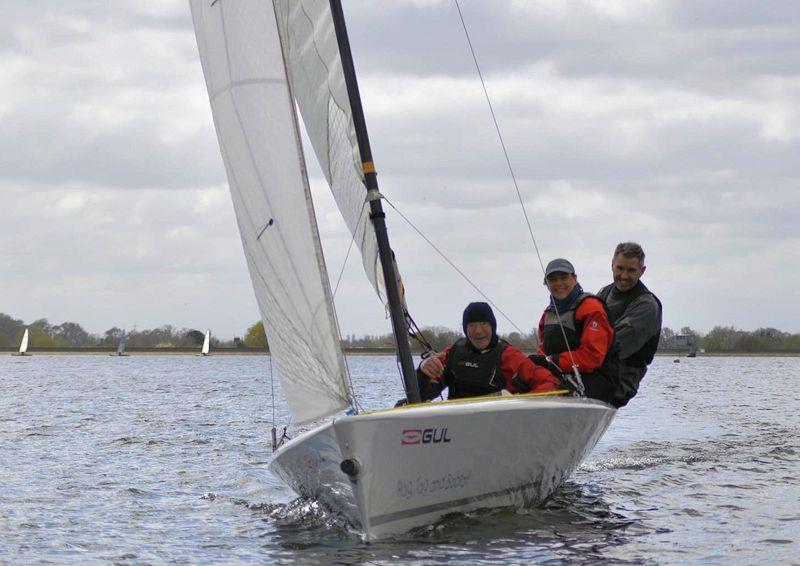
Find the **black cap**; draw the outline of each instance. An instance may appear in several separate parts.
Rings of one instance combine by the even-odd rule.
[[[462,318],[462,328],[465,336],[467,332],[467,324],[475,322],[487,322],[491,324],[493,338],[496,334],[497,325],[495,316],[489,304],[484,302],[472,302],[464,310]]]

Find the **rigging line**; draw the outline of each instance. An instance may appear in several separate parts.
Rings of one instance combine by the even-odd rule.
[[[521,334],[525,334],[505,312],[501,309],[451,260],[418,228],[384,195],[383,200],[421,237],[472,287],[498,312]]]
[[[483,90],[502,149],[525,219],[528,228],[532,243],[538,259],[542,273],[544,274],[545,269],[537,243],[534,234],[532,225],[523,200],[504,140],[482,73],[460,6],[458,0],[454,0],[470,51],[478,73]]]
[[[533,230],[532,224],[526,209],[502,134],[485,82],[460,6],[459,0],[454,0],[470,51],[474,62],[501,146],[515,189],[529,232],[534,249],[543,275],[545,274],[545,269]],[[558,320],[566,343],[566,334],[558,312],[557,307],[553,304]],[[567,349],[573,368],[576,366],[571,349],[567,344]]]
[[[335,299],[343,274],[357,234],[361,224],[362,219],[366,218],[364,210],[368,201],[366,199],[363,203],[359,216],[359,220],[353,233],[351,238],[350,243],[339,274],[337,280],[332,296]]]
[[[269,358],[269,367],[270,385],[271,393],[272,415],[272,420],[273,428],[275,425],[275,398],[274,379],[272,367],[272,355],[270,351]]]
[[[336,307],[334,300],[343,276],[355,239],[361,225],[362,219],[366,218],[364,211],[368,201],[366,199],[362,205],[357,224],[351,238],[350,243],[334,288],[331,299],[334,316],[334,320],[340,344],[342,339]],[[346,355],[342,351],[342,355],[344,362],[346,375],[354,408],[358,412],[363,412],[356,395],[351,373]]]

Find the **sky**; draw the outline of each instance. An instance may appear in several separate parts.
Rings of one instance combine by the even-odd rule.
[[[461,6],[543,262],[559,256],[572,260],[584,289],[595,291],[611,281],[611,255],[618,241],[638,241],[647,252],[645,282],[664,303],[664,324],[676,330],[686,325],[705,333],[716,325],[800,332],[800,306],[795,289],[800,270],[800,5],[795,1],[461,0]],[[113,327],[145,329],[164,325],[211,330],[221,340],[242,335],[259,317],[243,254],[214,129],[186,0],[71,0],[68,4],[32,0],[0,4],[0,311],[25,321],[77,322],[96,334]],[[541,269],[454,3],[450,0],[343,0],[381,190],[415,229],[387,205],[389,233],[404,278],[410,310],[419,325],[458,328],[465,304],[483,298],[474,285],[499,308],[499,331],[531,331],[547,301]],[[382,307],[367,283],[357,258],[344,259],[350,239],[317,167],[308,164],[325,255],[333,285],[342,276],[335,298],[342,334],[382,334],[391,331]],[[463,279],[414,229],[434,243],[470,280]]]

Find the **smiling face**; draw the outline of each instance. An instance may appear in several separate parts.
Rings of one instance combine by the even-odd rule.
[[[546,277],[546,285],[553,298],[557,300],[563,300],[569,295],[577,283],[577,278],[575,274],[573,274],[562,272],[554,272]]]
[[[622,292],[628,291],[635,287],[647,267],[642,265],[638,257],[626,257],[622,254],[617,254],[612,261],[612,270],[615,287]]]
[[[467,337],[474,347],[479,350],[483,350],[487,348],[491,342],[492,334],[492,325],[488,322],[469,322],[466,327]]]

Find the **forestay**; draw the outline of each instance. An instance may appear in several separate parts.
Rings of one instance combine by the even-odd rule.
[[[342,410],[350,403],[344,364],[308,183],[296,117],[281,50],[273,4],[259,0],[190,0],[197,41],[217,132],[247,262],[272,353],[292,415],[300,423]]]

